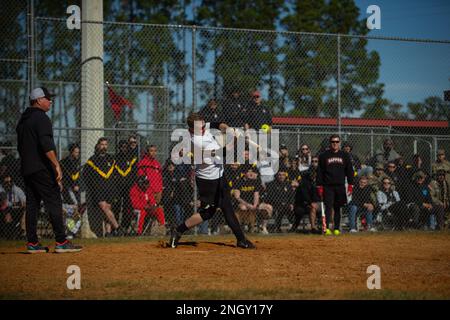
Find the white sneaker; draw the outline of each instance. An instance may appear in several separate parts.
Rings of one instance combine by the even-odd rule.
[[[265,235],[269,234],[269,233],[266,227],[263,227],[261,231],[261,233]]]
[[[372,227],[368,230],[371,232],[377,232],[376,228]]]
[[[352,233],[356,233],[359,232],[355,229],[352,229],[348,232]]]

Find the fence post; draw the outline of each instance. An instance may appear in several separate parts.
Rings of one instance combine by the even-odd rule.
[[[374,133],[373,129],[371,129],[370,142],[370,152],[372,158],[374,154]]]
[[[194,25],[192,29],[192,91],[193,99],[192,103],[193,107],[192,111],[196,111],[196,26]],[[196,203],[197,197],[197,186],[195,182],[194,182],[193,203],[194,203],[193,210],[194,214],[197,210],[197,201]],[[194,150],[191,151],[194,152]]]
[[[337,36],[337,58],[338,68],[337,89],[338,109],[338,133],[340,138],[341,136],[341,87],[341,83],[340,85],[341,79],[341,59],[340,54],[341,56],[340,47],[340,40],[341,38],[339,33]]]
[[[28,70],[27,93],[27,97],[31,91],[34,87],[34,80],[35,76],[34,71],[35,61],[34,52],[35,54],[34,41],[35,34],[34,29],[34,0],[29,0],[27,3],[27,20],[28,52]]]
[[[103,44],[103,2],[99,0],[83,0],[82,5],[81,46],[81,127],[100,128],[104,128],[104,101]],[[93,152],[97,140],[103,135],[102,131],[90,131],[81,131],[81,162],[85,163],[89,157]]]
[[[432,156],[433,161],[436,161],[437,160],[437,156],[438,146],[437,137],[435,136],[433,136],[433,144],[435,152],[434,153]]]

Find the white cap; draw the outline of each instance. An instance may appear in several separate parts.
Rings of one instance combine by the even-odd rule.
[[[35,99],[46,97],[50,99],[55,96],[55,95],[51,93],[44,87],[40,87],[32,90],[29,97],[31,101],[32,100],[37,100]]]

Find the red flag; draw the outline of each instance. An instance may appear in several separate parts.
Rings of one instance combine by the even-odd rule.
[[[114,92],[110,86],[108,86],[108,90],[111,107],[114,113],[115,118],[117,121],[120,117],[122,109],[124,106],[133,107],[133,105],[130,101],[119,95]]]

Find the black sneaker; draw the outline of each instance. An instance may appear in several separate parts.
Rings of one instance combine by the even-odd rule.
[[[169,243],[170,247],[175,248],[176,248],[180,239],[182,235],[182,234],[176,231],[176,229],[172,229],[171,231],[171,235]]]
[[[252,242],[247,239],[242,240],[238,241],[236,246],[245,249],[256,249],[256,247]]]
[[[56,253],[63,253],[74,252],[78,252],[82,250],[82,247],[78,245],[75,245],[71,242],[67,240],[61,243],[56,243],[55,250]]]
[[[49,248],[41,245],[38,241],[37,243],[27,243],[27,252],[31,254],[40,253],[45,253],[49,252]]]

